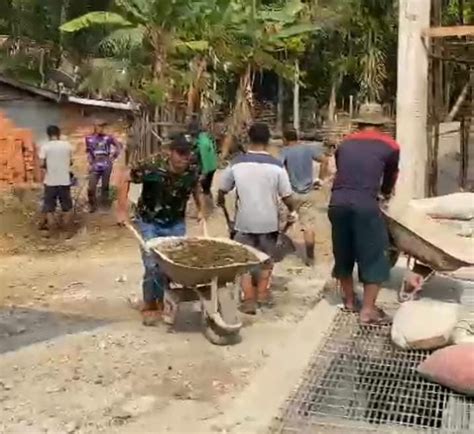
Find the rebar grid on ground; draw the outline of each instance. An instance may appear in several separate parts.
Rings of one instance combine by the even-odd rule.
[[[289,399],[281,416],[270,431],[281,433],[336,433],[341,434],[353,432],[368,433],[396,433],[413,432],[453,434],[474,433],[474,399],[465,397],[421,378],[416,371],[417,366],[429,355],[429,351],[409,351],[396,348],[390,341],[390,327],[360,326],[357,315],[339,312],[321,347],[312,360],[297,390]]]

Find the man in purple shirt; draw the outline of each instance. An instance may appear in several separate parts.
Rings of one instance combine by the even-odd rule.
[[[89,165],[89,176],[88,195],[90,212],[95,212],[97,209],[97,199],[96,195],[97,187],[100,180],[101,186],[101,203],[105,206],[109,206],[109,191],[110,179],[114,162],[118,157],[120,153],[121,147],[118,141],[112,136],[105,133],[106,122],[97,119],[94,125],[94,133],[86,137],[86,149]]]
[[[357,262],[359,278],[364,287],[363,303],[360,312],[360,320],[362,324],[377,324],[388,322],[389,318],[376,306],[376,300],[382,283],[389,279],[390,267],[387,255],[388,241],[388,232],[378,202],[379,193],[388,199],[392,193],[397,179],[400,147],[390,136],[381,132],[380,128],[385,122],[381,105],[371,103],[363,105],[360,110],[359,118],[355,120],[359,127],[359,131],[346,137],[337,149],[336,156],[337,175],[334,181],[328,214],[332,227],[333,252],[335,260],[334,277],[340,281],[343,292],[345,309],[351,311],[357,311],[353,278],[353,268]]]

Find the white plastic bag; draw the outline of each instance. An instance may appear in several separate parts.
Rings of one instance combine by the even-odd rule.
[[[433,349],[442,347],[450,343],[452,333],[458,321],[459,309],[459,305],[454,303],[447,303],[433,300],[423,299],[421,300],[404,302],[394,316],[391,334],[392,341],[401,348],[406,349]]]
[[[474,218],[474,193],[464,192],[466,193],[456,193],[448,195],[424,199],[412,200],[409,204],[421,210],[433,218],[464,220],[470,220]]]

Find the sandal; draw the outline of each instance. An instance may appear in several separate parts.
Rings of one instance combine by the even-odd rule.
[[[392,318],[388,315],[381,309],[380,308],[376,308],[377,316],[364,320],[360,319],[360,324],[364,326],[379,326],[390,325],[392,322]]]
[[[354,305],[351,307],[346,306],[345,300],[343,298],[343,304],[341,308],[342,311],[346,313],[359,313],[362,307],[362,303],[360,299],[356,297],[355,296]]]

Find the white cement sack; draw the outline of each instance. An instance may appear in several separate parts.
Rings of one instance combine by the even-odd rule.
[[[452,336],[452,342],[455,344],[474,343],[474,323],[472,324],[466,321],[460,321],[456,326],[453,331]]]
[[[422,300],[404,302],[394,316],[391,333],[391,337],[394,344],[403,349],[433,349],[445,346],[450,343],[453,331],[458,321],[459,309],[459,305],[454,303],[448,303],[431,300],[422,299]]]
[[[464,192],[466,193],[456,193],[448,195],[431,198],[412,200],[410,204],[434,218],[465,220],[470,220],[474,218],[474,193]]]

